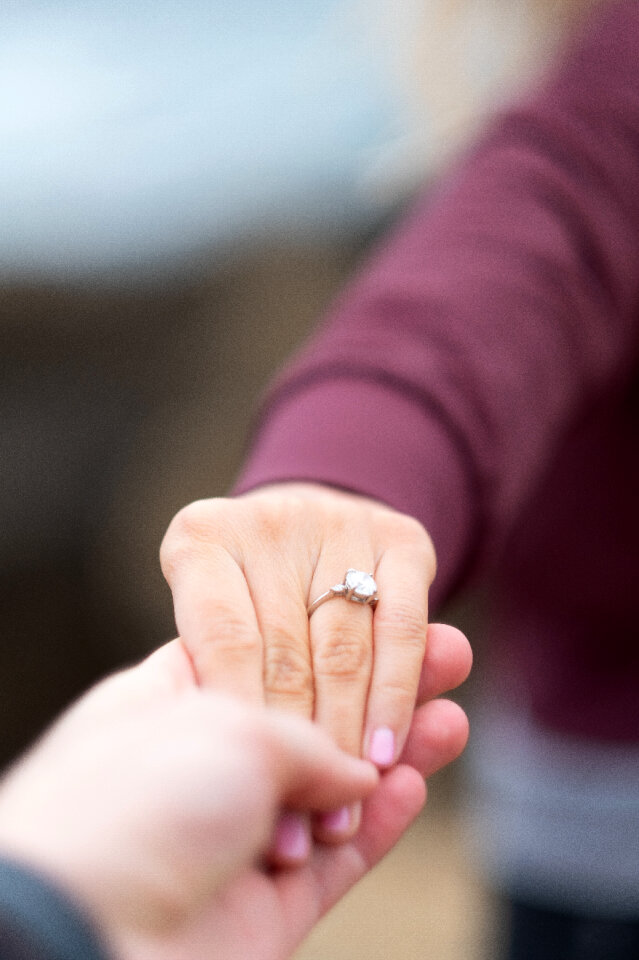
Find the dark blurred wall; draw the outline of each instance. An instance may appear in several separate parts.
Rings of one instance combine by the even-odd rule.
[[[1,373],[0,396],[0,572],[3,642],[0,648],[0,764],[6,763],[67,701],[103,672],[135,659],[174,633],[170,596],[159,569],[158,548],[171,516],[190,500],[225,493],[238,467],[255,403],[274,369],[301,339],[352,269],[362,246],[361,238],[345,237],[330,243],[273,244],[235,252],[208,272],[190,271],[143,285],[8,285],[0,295]]]

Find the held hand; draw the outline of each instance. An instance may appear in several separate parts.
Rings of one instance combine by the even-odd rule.
[[[175,516],[161,550],[162,567],[173,593],[178,630],[188,648],[200,681],[209,688],[229,690],[257,704],[262,702],[315,719],[347,752],[371,758],[381,769],[391,766],[402,752],[417,699],[427,635],[428,588],[435,574],[435,556],[431,540],[418,522],[372,500],[315,485],[295,483],[272,486],[235,499],[210,500],[192,504]],[[342,580],[348,567],[373,574],[380,594],[376,609],[338,597],[324,603],[308,619],[308,605]]]

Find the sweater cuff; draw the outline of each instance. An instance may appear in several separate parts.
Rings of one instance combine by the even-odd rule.
[[[437,553],[438,571],[430,602],[438,605],[462,579],[471,557],[477,522],[471,478],[463,455],[450,430],[411,397],[390,386],[362,379],[339,380],[311,384],[280,400],[261,425],[251,453],[233,491],[236,495],[274,482],[301,481],[322,483],[368,496],[421,520],[431,537]]]
[[[109,960],[106,953],[90,923],[82,911],[59,887],[32,868],[8,859],[0,858],[0,957],[4,960]]]

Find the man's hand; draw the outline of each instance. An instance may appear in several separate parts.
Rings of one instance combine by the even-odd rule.
[[[82,699],[10,773],[0,787],[0,850],[37,867],[53,877],[93,914],[117,960],[207,960],[212,954],[226,960],[285,960],[321,914],[390,848],[424,802],[424,785],[415,769],[399,765],[380,780],[373,766],[342,753],[322,730],[299,718],[259,708],[198,688],[191,661],[181,641],[173,641],[139,666],[105,681]],[[283,808],[308,812],[331,809],[366,798],[358,838],[339,847],[314,846],[303,866],[281,872],[265,864],[278,811]],[[462,750],[468,730],[463,712],[452,703],[435,699],[416,712],[405,749],[406,760],[426,775],[452,759]],[[449,683],[452,657],[447,648],[459,648],[459,632],[440,627],[431,646],[435,651],[427,694]]]

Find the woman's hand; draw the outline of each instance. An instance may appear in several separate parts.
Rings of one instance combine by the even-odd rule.
[[[435,554],[430,538],[419,522],[370,499],[311,484],[289,483],[264,488],[238,498],[201,501],[184,508],[172,521],[161,549],[162,568],[173,592],[177,627],[189,651],[199,680],[209,688],[227,690],[258,704],[262,702],[315,719],[345,751],[370,758],[381,768],[389,767],[400,757],[416,704],[427,639],[428,590],[435,573]],[[380,596],[376,609],[339,598],[324,603],[308,619],[307,608],[313,600],[343,580],[348,567],[374,574]],[[471,662],[466,641],[459,642],[450,665],[451,686],[463,682]]]

